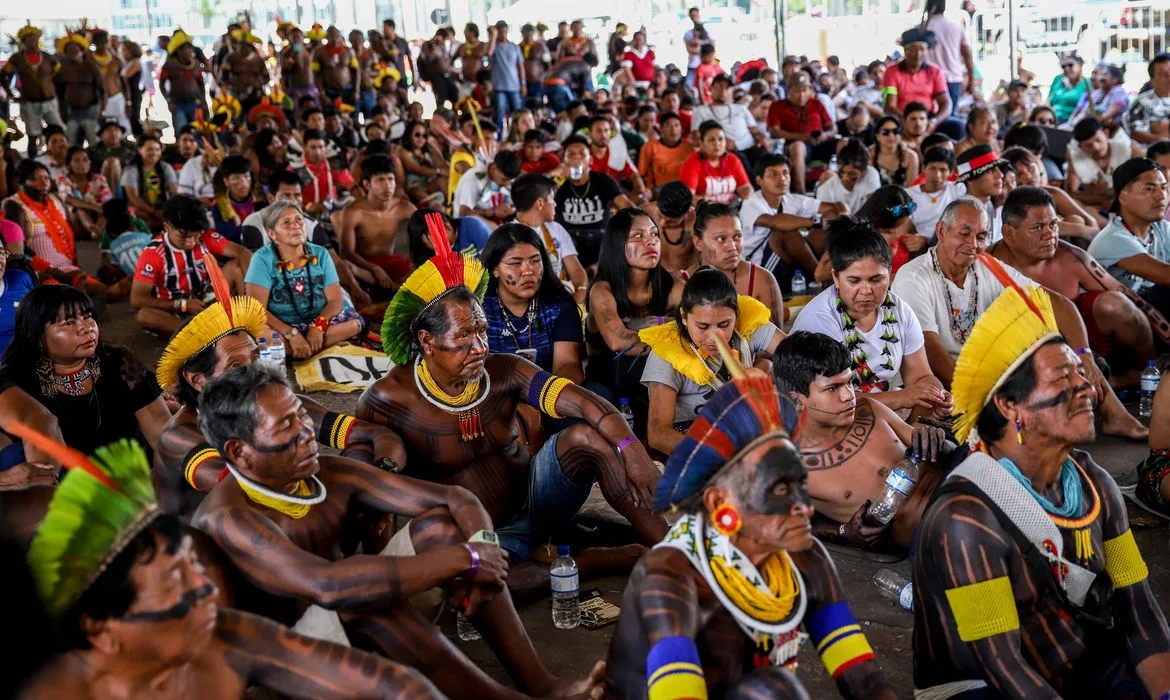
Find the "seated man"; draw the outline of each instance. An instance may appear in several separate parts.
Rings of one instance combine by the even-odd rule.
[[[671,456],[654,495],[655,511],[682,513],[664,540],[639,561],[623,595],[622,612],[610,646],[607,674],[608,697],[629,698],[808,698],[793,673],[806,629],[843,696],[851,698],[893,698],[869,644],[851,612],[829,554],[810,532],[812,508],[799,455],[787,436],[797,417],[789,401],[781,400],[767,375],[746,377],[740,366],[733,380],[717,391]]]
[[[948,389],[951,385],[955,361],[976,320],[1004,290],[1009,279],[1023,286],[1035,286],[1034,282],[984,252],[989,240],[989,219],[984,202],[964,196],[945,207],[936,226],[937,243],[928,254],[917,257],[900,268],[891,290],[911,306],[922,327],[927,355],[932,371]],[[1096,386],[1105,433],[1143,440],[1149,433],[1122,405],[1094,362],[1087,362],[1086,367]],[[1054,292],[1052,304],[1062,331],[1082,356],[1091,355],[1087,333],[1075,304]]]
[[[226,458],[230,475],[210,492],[196,512],[191,524],[211,537],[242,576],[268,598],[279,622],[290,623],[312,605],[336,613],[345,635],[359,648],[377,651],[393,661],[424,670],[446,695],[466,698],[471,687],[478,698],[514,698],[523,696],[496,683],[459,652],[434,625],[407,603],[411,596],[445,584],[456,606],[493,641],[505,667],[522,689],[540,696],[566,690],[543,668],[504,587],[507,565],[487,513],[476,497],[460,486],[434,484],[385,472],[343,457],[318,457],[313,423],[280,372],[257,362],[228,372],[204,386],[199,405],[199,426],[210,443]],[[365,508],[413,519],[398,535],[420,554],[405,556],[366,554],[344,557],[341,544],[354,534],[353,514]]]
[[[285,698],[439,698],[439,693],[419,672],[364,652],[304,637],[262,617],[220,607],[218,589],[205,567],[213,562],[199,555],[195,542],[176,518],[162,513],[155,501],[146,454],[135,444],[126,440],[103,448],[90,459],[25,428],[25,440],[43,445],[71,468],[62,482],[29,549],[29,564],[46,610],[58,625],[65,652],[48,663],[22,690],[26,698],[107,699],[161,695],[175,699],[248,698],[251,686],[263,687]]]
[[[531,562],[533,552],[556,528],[569,522],[587,498],[594,481],[599,481],[605,500],[631,523],[642,543],[657,543],[667,529],[664,521],[650,512],[650,497],[659,475],[645,450],[613,405],[567,380],[547,373],[515,354],[489,354],[486,319],[479,300],[487,285],[487,272],[476,258],[458,258],[443,234],[432,234],[438,254],[410,276],[388,306],[382,326],[383,348],[397,366],[365,391],[358,402],[358,417],[392,427],[404,439],[407,456],[403,473],[430,481],[456,484],[471,490],[483,503],[499,527],[500,540],[520,575],[511,582],[513,590],[549,590],[549,567]],[[574,417],[580,421],[552,436],[532,455],[517,434],[515,420],[523,403],[553,418]],[[642,548],[602,549],[586,549],[577,560],[583,574],[597,568],[632,565]]]
[[[1170,225],[1164,218],[1169,200],[1167,180],[1154,161],[1144,158],[1133,158],[1113,172],[1113,188],[1117,195],[1108,211],[1117,214],[1089,245],[1088,251],[1110,274],[1143,298],[1164,315],[1170,312]]]
[[[1125,503],[1113,478],[1077,446],[1094,441],[1093,385],[1085,370],[1089,364],[1062,338],[1048,293],[1036,286],[1026,290],[1009,281],[1009,287],[981,314],[960,354],[954,373],[955,434],[962,441],[978,438],[978,448],[948,475],[922,519],[914,554],[915,625],[913,639],[915,686],[933,697],[1126,698],[1159,697],[1170,687],[1170,634],[1147,579],[1148,572],[1129,526]]]
[[[361,186],[365,198],[352,202],[341,211],[338,229],[338,241],[341,257],[372,278],[379,288],[389,289],[400,283],[411,270],[408,256],[394,252],[399,229],[416,210],[407,198],[395,196],[397,182],[392,161],[383,155],[365,158],[361,164]]]
[[[145,330],[169,337],[182,325],[185,319],[203,309],[205,299],[212,294],[208,272],[203,258],[208,254],[232,259],[223,272],[237,292],[243,293],[243,274],[251,261],[251,252],[241,245],[227,240],[210,228],[207,210],[199,200],[186,195],[177,195],[167,201],[163,208],[164,229],[140,255],[130,291],[130,303],[137,312],[136,320]]]
[[[335,170],[329,164],[326,146],[327,140],[324,132],[316,129],[306,129],[303,136],[304,148],[304,161],[295,171],[301,179],[304,189],[303,205],[307,214],[320,219],[326,218],[349,197],[348,191],[355,184],[352,175],[347,169]]]
[[[886,488],[887,478],[912,450],[921,461],[919,480],[889,525],[889,539],[900,547],[907,547],[941,473],[934,466],[946,464],[955,445],[945,441],[942,429],[920,425],[910,426],[891,409],[868,395],[858,400],[852,380],[853,370],[848,349],[841,343],[821,333],[795,331],[776,350],[773,367],[779,390],[794,400],[806,416],[796,440],[808,473],[808,489],[817,511],[813,524],[814,535],[829,541],[858,546],[877,544],[885,528],[876,525],[867,517],[869,508],[880,500]]]
[[[1091,255],[1057,237],[1060,223],[1051,198],[1045,190],[1034,187],[1016,187],[1008,196],[1002,209],[1003,239],[991,247],[988,252],[1035,281],[1075,302],[1087,329],[1090,346],[1096,355],[1128,362],[1129,374],[1122,375],[1120,363],[1115,363],[1113,381],[1116,386],[1135,385],[1147,360],[1155,358],[1153,328],[1163,344],[1170,344],[1170,325],[1162,315],[1133,291],[1108,274]],[[1114,350],[1121,351],[1121,356],[1114,355]]]
[[[1110,174],[1128,160],[1142,155],[1141,147],[1132,142],[1124,130],[1118,129],[1111,139],[1102,124],[1093,116],[1080,121],[1073,129],[1074,144],[1070,144],[1068,150],[1068,173],[1064,183],[1064,189],[1091,212],[1100,217],[1098,223],[1104,225],[1106,219],[1101,215],[1115,198],[1115,189],[1110,186]]]
[[[512,182],[521,172],[519,156],[512,150],[500,150],[493,158],[492,162],[483,167],[475,167],[464,174],[455,190],[452,202],[453,215],[460,217],[475,216],[481,218],[494,228],[515,213],[510,189]]]
[[[165,511],[189,519],[206,494],[227,475],[226,464],[221,454],[206,441],[198,428],[198,398],[207,382],[233,368],[253,364],[259,356],[255,339],[264,335],[267,312],[254,298],[237,296],[229,300],[216,300],[182,327],[168,343],[159,361],[156,374],[161,386],[172,388],[181,406],[160,433],[154,467],[160,503]],[[391,430],[353,417],[329,411],[315,401],[302,396],[301,400],[315,427],[315,434],[320,443],[341,451],[341,455],[374,465],[385,471],[394,472],[404,457],[401,441]],[[219,274],[213,262],[208,262],[211,275]]]
[[[659,228],[662,258],[659,264],[672,273],[677,274],[692,267],[698,258],[692,239],[695,218],[694,195],[686,185],[677,179],[663,185],[658,191],[657,199],[642,207]]]

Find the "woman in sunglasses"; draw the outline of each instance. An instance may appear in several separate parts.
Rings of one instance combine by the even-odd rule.
[[[904,145],[901,139],[902,129],[901,121],[895,115],[885,115],[876,120],[874,127],[875,143],[870,148],[871,158],[878,172],[882,185],[896,185],[903,186],[917,178],[919,173],[919,159],[917,153]]]
[[[1058,122],[1056,115],[1052,107],[1045,105],[1039,105],[1032,110],[1028,117],[1027,122],[1036,126],[1053,128],[1057,126]]]
[[[1082,96],[1088,93],[1091,87],[1089,81],[1083,74],[1083,59],[1075,54],[1061,58],[1061,74],[1055,77],[1049,91],[1049,101],[1058,122],[1063,123],[1071,117],[1077,106]]]

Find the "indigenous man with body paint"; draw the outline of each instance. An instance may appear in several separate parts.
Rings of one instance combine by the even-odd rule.
[[[173,387],[181,407],[170,419],[160,435],[154,461],[156,484],[163,509],[186,520],[190,517],[208,492],[228,474],[223,456],[205,440],[198,427],[198,398],[204,384],[227,371],[256,362],[259,356],[256,340],[264,335],[267,312],[255,298],[242,296],[230,297],[226,283],[213,256],[207,254],[204,259],[217,300],[194,317],[171,338],[158,363],[156,375],[162,386]],[[315,427],[318,443],[341,450],[341,455],[371,464],[387,471],[396,471],[405,454],[397,434],[384,427],[331,411],[311,399],[299,396]]]
[[[978,319],[958,358],[952,384],[956,411],[955,436],[974,445],[971,454],[940,484],[919,528],[914,561],[915,628],[913,636],[915,683],[929,698],[982,697],[1093,699],[1165,697],[1170,688],[1170,630],[1147,580],[1148,570],[1135,543],[1122,496],[1112,477],[1077,446],[1095,440],[1093,389],[1081,359],[1058,330],[1049,293],[1039,288],[1024,288],[1009,280],[1008,287]]]
[[[194,540],[177,519],[162,512],[155,500],[146,456],[137,444],[126,440],[99,449],[89,458],[12,421],[4,427],[40,449],[49,451],[68,469],[29,548],[28,561],[46,611],[52,617],[64,649],[23,688],[22,698],[110,699],[136,697],[162,697],[178,699],[244,698],[249,688],[257,685],[289,698],[406,698],[422,700],[442,697],[420,673],[367,653],[302,636],[264,618],[219,606],[219,591],[201,560]]]
[[[879,670],[871,648],[843,596],[841,585],[829,554],[811,534],[812,505],[807,490],[807,474],[789,434],[798,417],[792,403],[778,396],[771,377],[752,369],[749,376],[722,343],[719,348],[734,378],[713,395],[671,456],[655,493],[654,510],[681,515],[664,539],[640,561],[630,578],[622,603],[623,612],[611,642],[607,675],[609,697],[662,699],[744,697],[807,698],[795,677],[796,657],[807,631],[843,696],[850,698],[895,698]]]
[[[458,484],[476,494],[497,524],[502,546],[509,553],[514,569],[508,580],[511,590],[549,590],[549,567],[531,561],[533,550],[577,513],[597,480],[606,501],[632,524],[642,543],[655,544],[667,530],[665,522],[650,512],[651,494],[660,473],[613,405],[564,378],[547,373],[516,354],[489,354],[486,318],[480,302],[488,277],[479,261],[454,254],[437,215],[428,215],[428,225],[438,253],[409,277],[388,306],[382,328],[383,347],[397,366],[365,391],[358,403],[358,417],[396,429],[406,446],[407,459],[403,473],[433,482]],[[531,454],[516,430],[517,408],[524,403],[553,418],[570,417],[580,421],[554,435]],[[637,548],[592,548],[581,552],[577,560],[583,573],[603,568],[630,567],[643,550]]]

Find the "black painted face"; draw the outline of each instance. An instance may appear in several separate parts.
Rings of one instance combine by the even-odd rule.
[[[784,439],[768,449],[756,463],[754,476],[751,481],[751,491],[746,496],[746,504],[755,512],[765,515],[788,515],[796,505],[811,506],[811,500],[807,488],[807,474],[797,450],[788,440]]]

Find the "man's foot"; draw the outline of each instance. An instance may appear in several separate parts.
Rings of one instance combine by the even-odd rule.
[[[1106,435],[1121,437],[1132,440],[1145,441],[1149,436],[1149,429],[1127,411],[1123,411],[1103,416],[1102,433]]]
[[[598,661],[587,676],[583,678],[570,679],[556,678],[544,697],[567,698],[601,698],[604,687],[606,666],[606,661]]]
[[[617,547],[593,547],[582,550],[577,558],[578,565],[582,571],[586,571],[590,575],[596,575],[610,573],[627,574],[648,549],[639,543]]]

